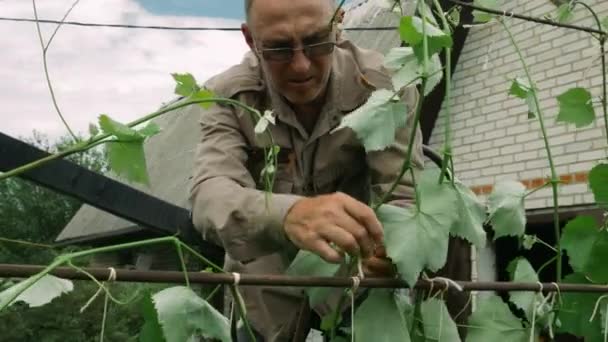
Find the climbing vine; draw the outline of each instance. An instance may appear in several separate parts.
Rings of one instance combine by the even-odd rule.
[[[476,0],[475,26],[497,21],[506,32],[521,61],[521,76],[510,80],[509,95],[521,99],[527,106],[527,119],[538,120],[551,177],[540,187],[528,190],[524,184],[514,180],[498,182],[485,204],[457,178],[451,141],[451,60],[454,29],[460,25],[460,5],[444,10],[438,0],[416,2],[415,13],[401,16],[397,31],[405,46],[390,49],[383,64],[392,74],[392,89],[375,90],[364,105],[345,117],[337,130],[352,129],[367,152],[381,151],[393,143],[398,130],[411,128],[409,144],[399,175],[387,193],[371,205],[384,227],[386,253],[395,265],[399,277],[412,287],[421,278],[426,278],[446,265],[449,237],[463,238],[477,248],[484,248],[488,239],[484,227],[489,226],[494,240],[507,236],[518,237],[522,249],[537,243],[545,244],[555,255],[548,261],[556,264],[555,280],[559,283],[608,284],[608,219],[597,223],[593,217],[579,215],[560,228],[559,189],[562,184],[554,166],[554,153],[538,94],[540,89],[532,77],[516,40],[503,16],[497,14],[498,0]],[[345,338],[360,341],[461,341],[456,325],[443,300],[447,289],[462,290],[451,279],[435,278],[446,283],[443,290],[423,292],[388,289],[358,289],[362,274],[357,256],[347,257],[343,265],[327,263],[313,253],[300,251],[287,270],[288,275],[336,277],[345,267],[353,278],[353,288],[343,290],[335,311],[323,320],[322,327],[335,342]],[[181,260],[185,285],[166,289],[148,297],[143,305],[145,321],[140,337],[144,341],[186,341],[199,336],[230,341],[230,321],[191,290],[183,260],[185,251],[206,263],[214,273],[224,271],[173,236],[99,248],[60,256],[41,273],[0,291],[0,311],[19,300],[33,306],[43,305],[74,288],[70,281],[51,276],[49,272],[62,265],[74,267],[73,260],[93,254],[158,244],[172,244]],[[506,301],[495,295],[482,297],[467,322],[467,341],[535,341],[541,333],[553,338],[556,333],[569,333],[593,341],[607,341],[608,332],[606,295],[578,293],[544,293],[541,283],[537,292],[510,292]],[[132,181],[148,184],[143,146],[147,138],[160,133],[160,128],[150,120],[187,106],[198,105],[206,108],[214,103],[241,108],[256,121],[255,134],[266,134],[272,145],[265,152],[265,166],[260,176],[268,195],[273,186],[279,150],[268,127],[275,124],[273,112],[262,112],[237,101],[217,97],[188,74],[173,74],[180,100],[128,124],[120,123],[106,115],[101,115],[97,124],[91,126],[89,139],[76,142],[67,150],[0,175],[0,181],[57,159],[105,144],[111,169],[118,175]],[[582,1],[565,1],[550,17],[557,22],[574,21],[576,9],[581,8],[591,13],[598,30],[590,35],[598,42],[603,79],[602,92],[599,96],[582,87],[572,88],[557,96],[559,107],[558,122],[581,128],[593,124],[597,119],[593,101],[599,97],[608,140],[608,112],[605,45],[608,38],[608,18],[600,19],[592,7]],[[421,115],[423,99],[443,81],[445,86],[443,165],[438,169],[428,169],[417,175],[412,165],[413,146]],[[555,247],[534,236],[526,235],[525,199],[543,187],[552,187]],[[589,185],[599,209],[606,210],[608,206],[608,164],[603,158],[589,171]],[[416,205],[399,207],[385,203],[401,179],[409,173],[415,182]],[[507,268],[512,282],[539,283],[539,272],[524,258],[516,258]],[[310,287],[305,290],[312,307],[323,302],[334,292],[322,287]],[[403,89],[418,88],[420,96],[415,108],[408,108],[400,99]],[[236,277],[231,289],[241,316],[246,317]],[[563,254],[575,273],[564,276]],[[356,294],[365,291],[365,299],[356,307],[352,307]],[[98,283],[107,300],[116,301],[103,283]],[[349,310],[352,314],[350,326],[340,325]],[[407,118],[404,113],[413,113],[412,127],[406,127]],[[253,335],[245,319],[247,330]]]

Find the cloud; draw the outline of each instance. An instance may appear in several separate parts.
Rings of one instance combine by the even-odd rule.
[[[200,82],[240,61],[247,47],[239,32],[201,31],[172,31],[62,26],[48,51],[48,66],[58,103],[67,121],[74,130],[85,133],[90,122],[96,122],[98,114],[105,113],[122,122],[128,122],[155,110],[163,103],[172,100],[174,84],[170,74],[174,72],[191,72]],[[44,75],[40,43],[33,23],[0,22],[0,80],[0,104],[0,131],[11,136],[30,136],[34,128],[55,138],[68,133],[54,110]],[[149,25],[184,26],[238,27],[240,22],[232,19],[156,15],[146,12],[135,0],[106,0],[102,1],[82,0],[67,19],[76,21]],[[37,1],[39,18],[60,19],[71,5],[72,0]],[[3,0],[1,7],[2,16],[33,17],[32,2],[21,0]],[[43,34],[47,40],[56,25],[42,24]]]

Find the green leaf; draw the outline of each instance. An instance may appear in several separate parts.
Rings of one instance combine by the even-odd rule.
[[[144,323],[141,331],[139,335],[139,342],[165,342],[162,329],[159,322],[157,313],[153,303],[151,295],[147,292],[140,303],[140,310],[144,319]]]
[[[426,85],[425,84],[424,95],[426,96],[431,93],[431,92],[441,81],[443,77],[443,67],[440,60],[439,56],[436,54],[430,58],[428,66],[429,68],[428,73],[428,77]],[[423,66],[420,66],[421,70],[420,73],[423,74]]]
[[[197,93],[200,89],[194,77],[189,73],[181,74],[177,73],[173,73],[172,76],[176,82],[175,94],[188,97],[194,93]]]
[[[522,236],[525,232],[526,218],[525,214],[524,199],[526,189],[524,185],[519,182],[511,181],[504,181],[497,184],[488,199],[488,207],[490,219],[495,232],[494,240],[503,236]]]
[[[474,0],[474,5],[485,8],[497,10],[500,6],[499,0]],[[480,11],[474,9],[473,14],[475,22],[484,23],[490,21],[495,15]]]
[[[355,340],[360,341],[389,342],[395,341],[406,342],[410,341],[409,331],[402,312],[398,306],[392,289],[371,289],[368,296],[356,311],[354,316],[355,324]]]
[[[509,92],[509,94],[519,98],[524,99],[528,107],[528,118],[534,118],[538,113],[538,108],[536,104],[535,97],[536,91],[529,83],[526,79],[520,78],[515,78],[512,82]]]
[[[300,250],[286,271],[286,275],[297,276],[303,276],[326,277],[335,276],[342,265],[325,262],[321,257],[314,253],[304,250]],[[327,287],[308,287],[303,290],[307,293],[310,305],[313,308],[319,304],[323,303],[328,296],[332,293],[334,289]]]
[[[398,47],[390,50],[384,61],[384,66],[390,70],[396,71],[392,77],[393,88],[398,90],[409,84],[420,84],[420,66],[415,56],[411,47]]]
[[[566,23],[571,21],[574,15],[573,14],[572,7],[569,2],[558,7],[557,12],[556,18],[557,22],[562,23]]]
[[[202,89],[192,94],[188,97],[192,100],[206,100],[212,98],[216,96],[212,91],[205,89]],[[213,102],[200,102],[202,103],[198,103],[198,105],[205,109],[206,109],[210,108],[213,104]]]
[[[608,164],[598,164],[590,171],[589,176],[589,185],[594,195],[596,203],[600,205],[608,205]]]
[[[144,140],[145,137],[140,133],[134,129],[112,119],[108,116],[104,114],[99,116],[99,125],[104,133],[113,135],[120,140],[125,142],[134,141],[136,142]]]
[[[89,125],[89,133],[91,136],[95,136],[99,133],[99,129],[95,124],[91,123]]]
[[[134,141],[130,142],[111,142],[106,145],[110,167],[116,174],[130,181],[148,185],[149,181],[143,143],[143,141]]]
[[[608,32],[608,16],[607,16],[603,18],[602,23],[603,30],[606,32]]]
[[[160,133],[161,129],[157,124],[153,122],[149,122],[145,127],[138,131],[139,133],[145,137],[150,137]]]
[[[421,307],[421,311],[424,327],[424,333],[427,341],[430,342],[434,341],[443,342],[461,341],[455,322],[452,319],[443,300],[438,299],[430,299],[422,303]]]
[[[401,101],[396,102],[392,100],[393,93],[385,89],[381,89],[373,92],[365,104],[356,110],[344,117],[340,125],[334,131],[348,127],[354,130],[357,136],[362,142],[365,148],[366,152],[373,151],[383,150],[395,141],[396,130],[401,127],[405,126],[406,120],[407,106]]]
[[[573,88],[560,95],[557,97],[560,109],[557,119],[558,122],[563,122],[575,124],[577,128],[584,127],[592,124],[595,119],[595,111],[592,102],[592,97],[588,90],[581,88]]]
[[[20,301],[26,303],[31,307],[38,307],[49,303],[54,299],[65,293],[70,293],[73,289],[73,284],[71,281],[55,277],[47,274],[41,278],[11,301],[9,300],[17,293],[25,288],[33,281],[33,276],[20,282],[1,292],[0,293],[0,309]]]
[[[483,227],[486,217],[485,207],[483,203],[481,203],[475,194],[471,189],[460,182],[455,182],[455,186],[459,217],[455,222],[451,229],[451,234],[466,239],[478,248],[483,248],[486,244],[486,234]]]
[[[562,305],[558,313],[558,318],[562,325],[557,328],[558,332],[568,333],[585,338],[585,341],[602,341],[600,320],[597,316],[594,321],[589,322],[594,307],[601,294],[587,293],[568,292],[561,294],[562,301]],[[566,283],[585,284],[591,284],[582,274],[575,273],[565,277],[562,282]]]
[[[470,316],[468,324],[467,342],[509,341],[510,342],[526,342],[528,338],[528,334],[527,330],[523,328],[521,321],[512,314],[507,305],[498,296],[492,295],[488,297],[483,297],[479,300],[477,310]]]
[[[419,61],[422,61],[424,53],[423,48],[423,22],[422,18],[415,16],[403,16],[400,21],[399,32],[402,40],[411,46]],[[429,57],[439,52],[444,48],[452,47],[453,42],[451,36],[447,34],[429,22],[427,20],[424,26],[428,44],[428,55]]]
[[[215,338],[225,342],[231,341],[229,320],[208,303],[187,287],[177,286],[160,291],[153,296],[153,300],[161,327],[167,342],[178,342],[189,341],[197,337]]]
[[[579,216],[568,222],[564,229],[561,239],[561,248],[566,251],[569,259],[569,263],[575,272],[583,272],[585,266],[588,262],[590,253],[594,242],[599,236],[599,230],[596,222],[594,218],[590,216]]]
[[[515,291],[510,293],[510,299],[519,309],[523,310],[527,318],[531,321],[533,313],[537,306],[542,300],[542,296],[535,292],[531,291]],[[539,283],[539,279],[534,269],[528,261],[524,257],[513,260],[511,266],[513,269],[511,276],[513,282]]]
[[[275,118],[272,110],[266,110],[263,115],[259,119],[255,126],[254,131],[256,134],[261,134],[265,132],[269,124],[275,124]]]
[[[457,202],[455,193],[451,186],[445,183],[441,185],[437,183],[439,170],[428,170],[423,172],[418,182],[418,190],[421,195],[417,200],[420,206],[420,211],[416,207],[408,208],[401,208],[390,205],[384,205],[379,208],[377,215],[384,228],[386,249],[389,256],[396,265],[399,272],[405,281],[410,285],[415,284],[421,271],[426,268],[434,272],[444,266],[447,256],[448,241],[450,229],[458,218]]]
[[[536,236],[532,235],[524,235],[522,239],[522,247],[527,250],[531,250],[535,244],[536,244],[537,240]]]
[[[608,231],[603,230],[598,233],[598,236],[590,250],[587,262],[584,268],[584,273],[592,282],[604,284],[608,283],[608,268],[606,268],[606,260],[608,260]]]

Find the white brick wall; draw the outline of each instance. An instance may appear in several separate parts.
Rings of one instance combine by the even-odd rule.
[[[456,175],[469,186],[491,185],[502,179],[526,180],[549,176],[550,172],[538,119],[528,120],[527,107],[523,100],[509,96],[510,78],[525,76],[514,47],[510,43],[507,34],[498,22],[471,28],[453,78],[453,92],[450,100],[453,126],[453,145]],[[596,106],[597,121],[591,126],[582,129],[556,122],[558,107],[556,96],[570,88],[580,86],[589,89],[596,98],[601,94],[601,68],[596,60],[599,55],[598,43],[587,33],[527,22],[512,18],[507,21],[520,47],[539,90],[539,98],[558,174],[588,172],[597,160],[608,155],[606,135],[600,105]],[[556,7],[547,0],[510,0],[502,9],[541,18]],[[585,183],[561,186],[561,204],[566,205],[589,203],[594,199]],[[548,187],[527,198],[527,208],[540,208],[552,206],[551,191]],[[434,148],[440,150],[443,144],[444,116],[443,111],[437,121],[430,144]],[[589,14],[580,8],[576,12],[573,24],[596,27]],[[603,17],[608,16],[608,0],[588,0],[589,4]]]

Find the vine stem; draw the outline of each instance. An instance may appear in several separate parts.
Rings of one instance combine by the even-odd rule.
[[[522,53],[511,31],[503,20],[498,20],[504,28],[508,35],[512,44],[515,48],[524,69],[528,81],[531,86],[533,98],[537,109],[537,114],[544,141],[545,148],[547,152],[551,174],[550,184],[551,183],[553,199],[553,209],[554,231],[556,242],[557,256],[556,281],[561,281],[562,277],[562,259],[561,238],[559,216],[558,186],[559,182],[556,172],[546,129],[542,112],[534,83]]]
[[[11,295],[5,302],[6,303],[0,305],[0,312],[11,303],[22,293],[46,275],[53,271],[56,268],[65,264],[69,264],[74,259],[100,253],[104,253],[153,245],[169,243],[176,246],[181,244],[186,250],[192,250],[175,237],[171,236],[140,241],[110,246],[101,247],[85,251],[70,253],[58,256],[50,265],[37,274],[25,280],[23,287]],[[222,268],[213,263],[199,254],[194,254],[214,269],[220,272],[224,272]],[[187,271],[184,267],[183,271],[185,279],[188,279]]]
[[[333,314],[330,335],[330,341],[336,340],[336,333],[338,322],[340,318],[341,314],[341,309],[345,302],[347,296],[345,291],[343,291],[339,299],[335,310]],[[358,257],[353,257],[350,262],[347,268],[348,270],[348,274],[351,275],[357,265],[358,261]],[[351,317],[351,320],[354,320],[354,317]],[[350,332],[353,334],[355,332]]]
[[[36,27],[41,47],[42,52],[43,66],[48,88],[50,93],[53,105],[56,111],[62,122],[74,140],[78,142],[79,140],[75,133],[74,133],[65,119],[58,105],[57,101],[51,81],[48,69],[47,54],[48,48],[61,24],[58,25],[47,45],[45,46],[41,31],[40,24],[38,20],[38,15],[37,11],[36,0],[32,0],[33,9],[36,22]],[[76,0],[70,9],[66,13],[61,22],[63,22],[78,2],[80,0]]]
[[[454,175],[452,159],[451,127],[451,87],[452,49],[446,46],[445,51],[446,69],[445,76],[445,123],[444,140],[442,169],[440,174],[439,183],[442,183],[444,178],[447,174],[449,168],[452,167],[451,174]],[[446,19],[445,14],[438,0],[433,0],[434,6],[438,12],[442,23],[444,34],[451,36],[450,26]],[[452,175],[451,180],[453,186],[455,181]]]
[[[30,170],[41,166],[51,161],[63,158],[78,153],[83,152],[97,145],[104,143],[105,139],[109,138],[113,135],[107,133],[95,136],[85,142],[80,142],[60,153],[56,153],[16,168],[5,173],[0,174],[0,181],[23,173]],[[252,114],[259,115],[257,110],[238,101],[224,98],[206,98],[202,99],[188,100],[178,104],[161,109],[127,124],[128,127],[133,127],[153,119],[164,114],[193,104],[214,103],[230,104],[244,109]],[[271,140],[272,144],[275,141]]]

